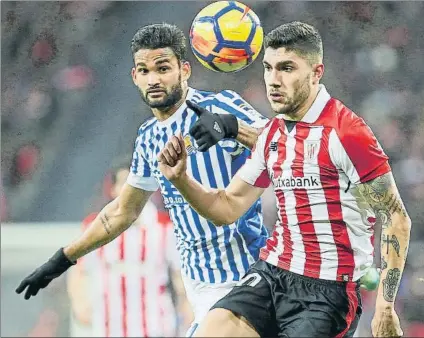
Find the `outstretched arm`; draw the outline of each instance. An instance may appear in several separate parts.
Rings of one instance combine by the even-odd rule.
[[[376,307],[382,309],[389,308],[393,308],[395,299],[399,286],[407,255],[410,236],[411,221],[407,213],[400,196],[391,172],[390,172],[368,182],[358,185],[358,189],[361,195],[373,210],[376,216],[376,222],[382,227],[381,238],[381,279],[378,291],[377,302]]]
[[[376,216],[376,222],[382,227],[381,240],[381,276],[377,296],[375,313],[372,322],[372,330],[373,336],[398,337],[403,335],[399,320],[394,308],[394,304],[404,268],[407,255],[410,236],[411,222],[401,199],[391,172],[387,173],[365,183],[358,185],[358,189],[362,197],[369,205],[373,210]]]
[[[132,187],[128,184],[125,184],[121,192],[119,197],[107,205],[99,214],[88,229],[80,237],[67,247],[61,248],[45,263],[38,268],[24,279],[15,291],[19,294],[25,291],[25,300],[36,295],[40,289],[47,287],[50,282],[61,275],[73,265],[77,259],[105,244],[110,242],[129,227],[136,219],[144,206],[151,192],[146,191]]]
[[[165,146],[158,156],[159,168],[166,178],[173,183],[185,199],[199,214],[208,219],[218,226],[232,223],[242,216],[249,208],[261,195],[265,189],[256,187],[247,183],[240,178],[234,177],[227,188],[224,190],[206,188],[186,174],[186,168],[187,154],[181,134],[178,138],[174,136]]]
[[[124,231],[136,220],[145,204],[150,196],[151,192],[135,188],[126,183],[123,188],[118,198],[106,205],[82,236],[68,246],[64,248],[64,253],[71,261],[75,261],[79,258],[92,251],[110,242]]]

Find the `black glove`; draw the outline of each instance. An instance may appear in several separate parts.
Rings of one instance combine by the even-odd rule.
[[[189,130],[190,135],[195,139],[198,146],[198,151],[204,152],[221,140],[225,138],[236,138],[238,134],[238,122],[236,117],[231,114],[222,114],[212,113],[206,109],[192,102],[187,100],[186,103],[188,107],[194,111],[199,118]]]
[[[24,298],[28,299],[32,296],[36,295],[40,289],[44,288],[54,279],[58,277],[66,271],[70,267],[76,263],[70,261],[65,255],[61,247],[49,260],[24,279],[16,289],[16,293],[20,294],[27,288]]]

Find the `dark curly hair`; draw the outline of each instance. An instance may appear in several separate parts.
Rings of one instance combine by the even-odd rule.
[[[131,50],[133,55],[141,49],[156,49],[170,47],[179,61],[186,60],[187,47],[186,46],[186,39],[183,31],[176,26],[166,23],[161,23],[159,24],[153,24],[141,27],[135,34],[131,42]]]

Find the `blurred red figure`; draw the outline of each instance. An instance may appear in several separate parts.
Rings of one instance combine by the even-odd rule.
[[[79,260],[75,269],[69,272],[68,289],[71,300],[74,323],[75,325],[71,336],[120,337],[128,337],[175,336],[179,333],[177,325],[177,310],[184,322],[191,323],[191,313],[185,299],[185,294],[180,275],[179,256],[176,252],[172,224],[167,213],[160,207],[161,199],[155,197],[156,193],[148,202],[142,213],[132,226],[113,241]],[[116,198],[129,173],[127,161],[112,170],[109,190],[111,199]],[[95,218],[98,213],[92,213],[86,217],[82,223],[83,232]],[[174,306],[169,287],[170,280],[176,293],[176,303]],[[74,329],[82,324],[86,329],[79,333]]]

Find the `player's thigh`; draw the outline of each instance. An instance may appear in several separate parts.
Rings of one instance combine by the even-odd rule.
[[[272,294],[273,282],[272,274],[267,262],[259,261],[252,265],[248,272],[238,284],[232,289],[230,293],[217,302],[207,316],[207,320],[201,323],[196,334],[200,336],[208,330],[207,334],[211,336],[221,334],[225,331],[227,335],[234,336],[244,335],[251,336],[255,333],[262,337],[275,336],[276,330],[275,314]]]
[[[302,276],[287,271],[283,271],[280,276],[280,280],[281,290],[285,290],[284,295],[275,294],[276,314],[280,337],[315,337],[319,336],[332,337],[340,335],[344,337],[355,331],[361,312],[361,304],[359,290],[355,284],[351,283],[349,284],[330,281],[319,280]]]
[[[193,337],[261,337],[252,326],[245,318],[236,314],[229,310],[221,308],[215,308],[210,311],[194,333]]]
[[[282,338],[295,337],[335,337],[339,326],[335,320],[324,311],[305,310],[297,316],[291,318],[290,323],[286,324],[282,328],[279,332],[278,336]]]
[[[338,319],[329,311],[320,311],[316,310],[309,310],[305,311],[299,316],[295,318],[289,324],[284,326],[283,330],[279,331],[279,337],[283,338],[296,337],[343,337],[353,337],[359,322],[360,315],[356,314],[349,326],[345,319],[340,318]]]

